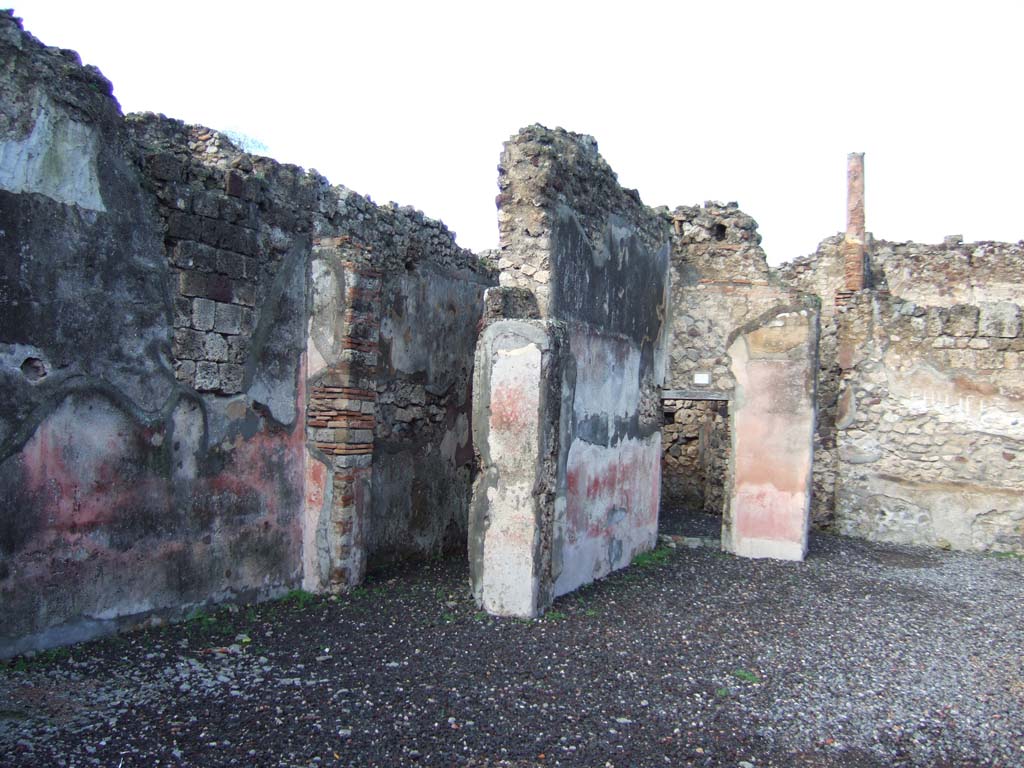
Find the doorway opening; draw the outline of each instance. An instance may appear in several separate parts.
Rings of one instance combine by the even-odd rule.
[[[721,533],[731,448],[729,428],[728,399],[727,394],[708,391],[683,391],[665,390],[662,399],[663,424],[662,433],[662,499],[658,533],[671,535],[717,538]]]

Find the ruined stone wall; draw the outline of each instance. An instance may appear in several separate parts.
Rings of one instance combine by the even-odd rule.
[[[502,286],[533,291],[541,321],[495,320],[485,330],[478,347],[474,431],[483,469],[474,492],[470,546],[474,588],[481,605],[497,614],[537,615],[556,597],[628,564],[637,553],[653,546],[656,537],[660,484],[660,393],[664,368],[664,322],[667,305],[668,222],[664,216],[643,206],[635,192],[622,189],[591,138],[532,125],[507,142],[499,171]],[[537,446],[525,467],[511,446]],[[494,300],[506,308],[515,302]]]
[[[822,528],[829,528],[834,521],[837,462],[835,425],[840,373],[836,355],[837,322],[836,318],[837,296],[845,289],[844,236],[840,234],[823,240],[814,254],[797,259],[780,267],[777,273],[782,282],[806,293],[820,297],[819,364],[817,398],[818,413],[814,441],[814,484],[811,515],[813,524]]]
[[[1021,245],[1000,243],[963,243],[961,237],[949,237],[942,244],[894,243],[873,240],[868,234],[866,240],[868,256],[868,288],[884,302],[891,293],[895,300],[913,303],[915,312],[933,313],[939,308],[957,305],[974,306],[974,310],[956,309],[974,315],[1000,302],[1019,302],[1021,281],[1024,277]],[[780,276],[786,283],[821,297],[821,339],[819,347],[818,420],[815,441],[815,522],[851,531],[872,529],[859,520],[853,523],[836,518],[851,509],[849,502],[835,499],[836,485],[849,486],[849,477],[862,475],[864,469],[837,455],[840,433],[836,424],[844,418],[838,411],[842,376],[838,343],[839,337],[853,338],[857,332],[847,327],[856,314],[845,314],[843,235],[823,240],[816,253],[780,267]],[[1001,370],[996,359],[988,354],[982,361],[984,365],[972,375],[986,382],[993,372],[999,377],[1015,377],[1014,369]],[[934,354],[928,343],[945,344],[936,337],[922,342],[918,351],[907,354],[928,361]],[[887,430],[890,444],[916,439],[901,431]],[[921,542],[949,541],[941,536],[921,533]],[[892,318],[881,314],[876,321],[885,328]],[[939,417],[917,414],[916,422],[929,421]],[[1013,356],[1002,360],[1002,365],[1015,365]],[[971,504],[964,507],[966,517],[972,517]],[[903,333],[898,329],[886,329],[898,338]],[[948,373],[943,360],[938,361],[939,370]],[[967,430],[980,428],[968,420]],[[917,476],[912,464],[907,477]],[[922,512],[923,530],[929,528]],[[911,540],[914,536],[905,532],[901,535]],[[950,511],[960,507],[954,504],[947,506]],[[960,493],[954,499],[966,498]]]
[[[1024,448],[1024,381],[1020,374],[1022,339],[1020,306],[1010,302],[987,302],[976,305],[926,306],[876,293],[860,294],[840,315],[839,356],[842,373],[837,421],[840,464],[835,526],[841,531],[874,539],[976,550],[1024,551],[1024,478],[1018,465]]]
[[[285,258],[260,249],[245,215],[249,200],[230,197],[240,216],[231,224],[187,232],[170,223],[153,191],[184,169],[179,164],[157,168],[135,142],[110,94],[110,84],[70,52],[48,49],[23,32],[8,14],[0,14],[0,58],[6,63],[0,82],[0,224],[3,271],[0,328],[0,524],[2,535],[0,655],[87,637],[152,614],[172,614],[185,606],[228,595],[259,597],[293,586],[301,575],[302,427],[299,418],[305,270],[282,284],[277,301],[272,299]],[[187,259],[208,259],[208,272],[181,268]]]
[[[412,209],[378,205],[311,172],[245,154],[215,131],[152,115],[122,117],[108,82],[71,52],[44,48],[7,13],[0,15],[0,256],[0,596],[5,617],[0,653],[72,641],[156,614],[174,615],[191,605],[231,597],[263,597],[301,584],[314,589],[342,588],[361,578],[367,560],[431,554],[465,534],[471,457],[468,442],[472,352],[483,290],[497,278],[442,226]]]
[[[729,334],[742,324],[770,309],[788,291],[771,283],[769,270],[754,220],[739,210],[735,203],[725,205],[708,201],[704,206],[678,207],[672,213],[674,231],[671,267],[671,320],[667,388],[705,387],[716,392],[728,392],[734,385],[726,350]],[[697,373],[707,374],[706,383],[694,383]]]
[[[737,384],[728,349],[739,329],[789,308],[805,309],[804,294],[778,279],[768,267],[755,221],[732,203],[706,202],[703,206],[678,207],[671,213],[675,231],[673,239],[669,361],[666,388],[672,397],[683,391],[693,398],[708,396],[731,398]],[[717,408],[695,404],[686,414],[688,420],[702,414],[702,421],[694,423],[690,430],[706,437],[705,444],[718,446],[720,450],[683,449],[672,441],[666,441],[665,470],[667,482],[688,484],[688,505],[720,515],[727,506],[729,435]]]
[[[1024,242],[1013,243],[985,242],[963,243],[959,236],[950,236],[942,244],[923,244],[904,242],[875,241],[871,248],[871,284],[875,289],[888,290],[891,294],[920,305],[949,306],[956,304],[977,305],[982,302],[1019,301],[1021,287],[1024,283]]]
[[[261,300],[250,283],[262,267],[276,309],[291,301],[292,337],[301,346],[308,330],[308,402],[306,420],[310,464],[306,472],[307,496],[304,582],[308,588],[340,589],[359,582],[366,567],[403,557],[432,555],[465,541],[472,455],[469,439],[471,361],[484,290],[496,276],[471,253],[456,246],[453,235],[441,224],[408,207],[380,206],[343,187],[332,187],[319,175],[239,152],[214,132],[151,116],[130,118],[136,141],[145,149],[167,227],[167,247],[178,276],[179,304],[190,302],[190,316],[177,312],[174,351],[179,379],[200,389],[231,394],[237,385],[231,377],[245,356],[245,337],[217,339],[230,307],[218,299],[238,302],[242,328],[259,330],[262,315],[243,304]],[[275,391],[265,382],[269,371],[288,369],[288,362],[271,358],[250,363],[252,382],[248,393],[271,412],[292,402],[292,391]],[[275,277],[260,261],[259,253],[281,262],[281,274]],[[207,330],[202,314],[212,304],[214,325]]]

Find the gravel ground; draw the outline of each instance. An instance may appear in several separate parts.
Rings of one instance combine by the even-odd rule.
[[[880,545],[829,535],[812,535],[810,557],[802,564],[737,559],[681,536],[711,536],[717,522],[666,514],[666,525],[680,537],[636,566],[559,600],[544,619],[530,622],[492,618],[478,612],[467,594],[467,562],[456,558],[378,574],[349,596],[326,600],[301,594],[259,606],[224,609],[183,623],[12,661],[0,673],[0,764],[7,766],[317,766],[321,765],[544,766],[1023,766],[1024,756],[1024,560]]]

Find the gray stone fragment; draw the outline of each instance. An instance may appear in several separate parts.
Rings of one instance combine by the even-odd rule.
[[[219,333],[230,334],[234,335],[239,333],[241,329],[241,308],[237,305],[217,302],[215,306],[215,318],[212,328]]]
[[[1014,338],[1020,334],[1021,328],[1020,306],[1010,302],[984,302],[979,305],[980,309],[978,328],[979,336],[1006,338]]]
[[[174,353],[177,358],[195,360],[202,359],[204,355],[204,334],[190,329],[179,329],[174,332]]]
[[[220,385],[219,369],[217,363],[208,361],[201,361],[196,364],[195,388],[199,391],[210,391],[218,389]]]
[[[204,337],[203,348],[204,346],[203,357],[207,360],[221,362],[226,362],[228,359],[228,347],[226,339],[218,333],[207,333]]]
[[[197,330],[208,331],[214,329],[214,320],[215,302],[204,298],[195,298],[192,302],[192,327]]]
[[[841,460],[855,465],[871,463],[879,460],[882,456],[881,450],[877,448],[864,449],[848,446],[841,446],[839,449],[839,456]]]
[[[366,468],[372,465],[372,454],[359,454],[357,455],[348,455],[336,456],[334,460],[335,466],[339,468]]]
[[[244,373],[244,369],[240,365],[228,363],[219,366],[219,371],[222,382],[222,389],[227,394],[236,394],[242,391]]]

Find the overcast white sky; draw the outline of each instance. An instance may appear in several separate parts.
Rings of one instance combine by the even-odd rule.
[[[106,73],[125,112],[150,110],[220,129],[238,130],[263,142],[275,158],[318,170],[329,178],[383,202],[410,204],[447,223],[462,245],[478,250],[496,246],[496,166],[502,143],[522,126],[536,122],[593,135],[623,184],[637,189],[648,205],[692,205],[708,200],[735,201],[758,222],[772,264],[811,252],[819,240],[844,228],[846,153],[865,151],[868,229],[880,238],[932,242],[954,233],[973,239],[1016,241],[1024,237],[1024,143],[1021,139],[1024,3],[1014,2],[691,2],[434,2],[129,2],[29,0],[13,6],[28,30],[47,44],[70,48]]]

